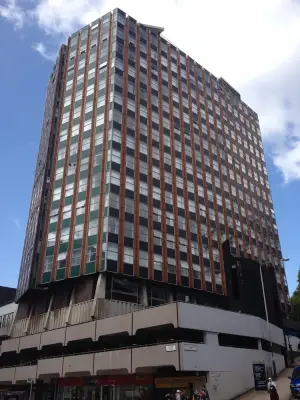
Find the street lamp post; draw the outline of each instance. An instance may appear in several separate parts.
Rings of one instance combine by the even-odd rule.
[[[276,370],[274,358],[273,347],[271,333],[271,329],[270,325],[268,312],[266,300],[264,283],[263,279],[262,270],[262,266],[265,264],[260,264],[260,276],[264,303],[266,320],[268,328],[268,332],[269,340],[271,351],[271,365],[273,372],[274,377],[276,374]]]
[[[33,379],[29,378],[31,379],[28,379],[27,381],[30,385],[29,400],[32,400],[32,395],[33,383]]]
[[[260,275],[262,288],[264,303],[265,310],[266,320],[268,326],[269,344],[270,342],[271,352],[271,363],[273,371],[274,376],[276,377],[276,367],[274,357],[272,340],[271,333],[271,327],[270,325],[268,313],[266,300],[264,283],[263,279],[262,270],[263,265],[266,265],[264,264],[260,264]],[[289,258],[283,258],[280,260],[283,264],[284,267],[284,262],[290,261],[289,260]]]
[[[289,336],[288,337],[287,335],[288,339],[289,346],[288,346],[286,338],[286,334],[285,330],[283,330],[284,338],[284,342],[286,350],[285,361],[287,367],[289,358],[293,364],[294,361],[293,356],[293,351],[292,353],[291,348]],[[281,258],[281,260],[283,268],[285,268],[285,267],[284,263],[289,261],[289,258]],[[285,275],[285,272],[284,273]]]

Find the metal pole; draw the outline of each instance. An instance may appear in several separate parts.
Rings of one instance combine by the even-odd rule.
[[[270,326],[268,313],[266,300],[264,284],[263,280],[262,269],[262,264],[260,264],[260,275],[262,288],[264,303],[265,310],[266,320],[268,327],[269,341],[271,349],[271,366],[274,374],[274,367],[273,362],[274,364],[274,358],[272,342],[271,334],[271,330]]]
[[[30,387],[29,400],[33,399],[32,398],[32,389],[33,381],[32,379],[30,383]]]

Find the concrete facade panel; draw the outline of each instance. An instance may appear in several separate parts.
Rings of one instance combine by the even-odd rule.
[[[135,334],[137,330],[142,329],[148,328],[156,326],[166,325],[170,324],[176,327],[178,326],[177,317],[177,303],[174,303],[152,308],[151,308],[136,312],[133,313],[133,334]]]

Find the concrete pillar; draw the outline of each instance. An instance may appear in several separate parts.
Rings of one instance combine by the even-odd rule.
[[[102,274],[100,274],[101,280],[100,278],[99,289],[97,296],[97,298],[101,298],[105,299],[106,287],[106,275]]]
[[[173,303],[174,302],[173,293],[172,292],[168,292],[167,295],[167,303]]]
[[[52,294],[50,300],[48,307],[47,313],[46,316],[44,325],[43,329],[46,330],[48,329],[48,324],[51,311],[52,307],[53,300],[54,298],[54,294]]]
[[[213,332],[204,332],[204,343],[211,346],[219,346],[218,338],[218,334]]]
[[[147,286],[144,284],[142,284],[141,289],[140,298],[139,300],[142,305],[146,307],[148,306],[148,301]]]
[[[258,339],[258,349],[261,350],[262,350],[262,346],[261,339]]]
[[[32,315],[33,313],[34,307],[32,304],[31,306],[28,318],[27,319],[26,325],[24,331],[26,335],[29,333],[29,328],[31,320]]]
[[[93,303],[91,313],[91,318],[94,319],[96,318],[96,314],[97,306],[98,299],[103,299],[103,305],[104,307],[106,288],[106,277],[104,274],[100,273],[98,276],[95,292],[93,300]]]
[[[76,284],[74,284],[71,295],[68,308],[66,315],[65,324],[67,326],[69,325],[71,313],[72,307],[74,303],[76,290]]]

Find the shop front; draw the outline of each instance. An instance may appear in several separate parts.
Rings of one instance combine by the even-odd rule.
[[[27,400],[29,396],[29,385],[12,385],[8,386],[0,386],[0,400]]]
[[[175,372],[173,376],[164,377],[152,375],[126,375],[64,378],[58,380],[52,385],[53,391],[50,390],[50,385],[42,385],[43,389],[43,393],[38,396],[38,400],[135,400],[164,400],[167,393],[171,394],[175,398],[175,394],[177,390],[181,391],[185,399],[192,399],[195,391],[200,389],[206,382],[206,377],[205,373],[196,373],[184,374],[181,372]]]
[[[171,395],[171,397],[175,399],[175,395],[178,390],[182,393],[184,399],[193,399],[193,394],[202,388],[202,386],[206,384],[206,375],[202,375],[192,374],[194,375],[182,376],[176,376],[164,378],[155,378],[156,398],[157,400],[161,400],[165,399],[167,394]]]
[[[119,376],[87,377],[79,378],[70,378],[60,379],[58,382],[57,394],[56,399],[59,400],[138,400],[149,400],[153,398],[153,386],[154,380],[152,375],[141,376],[135,375],[121,375]]]

